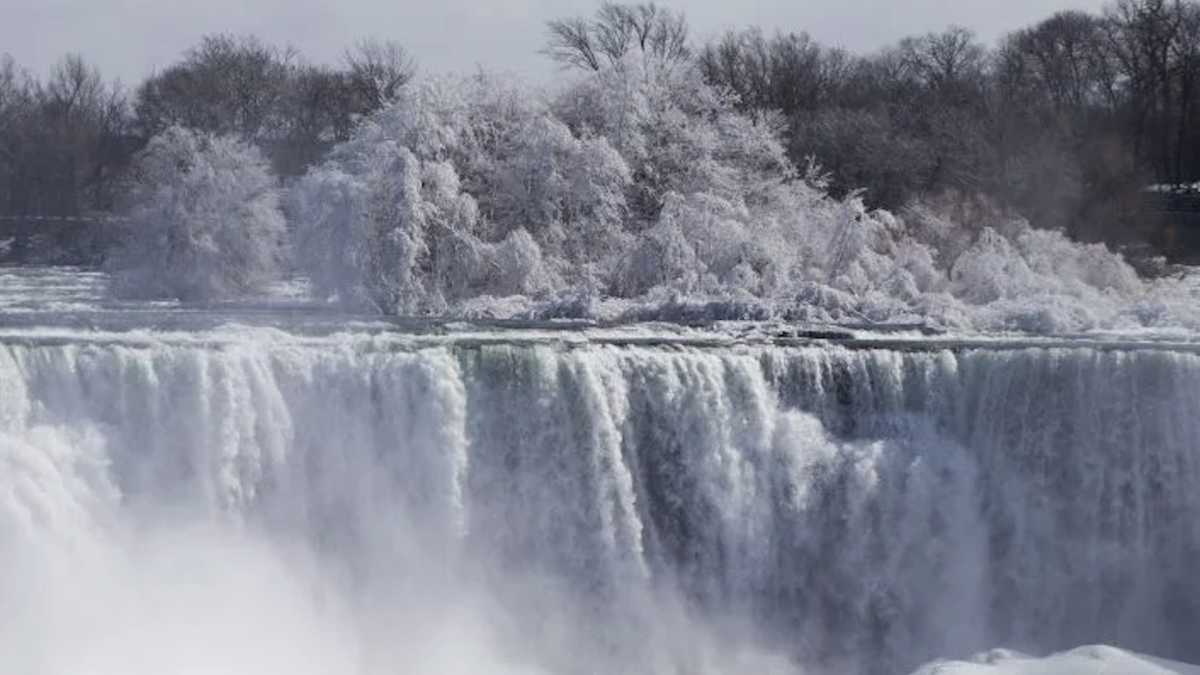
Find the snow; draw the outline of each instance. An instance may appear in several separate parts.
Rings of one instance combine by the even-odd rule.
[[[1200,667],[1151,657],[1108,646],[1087,646],[1041,658],[1032,657],[1015,651],[998,649],[981,654],[967,661],[939,661],[920,668],[912,675],[1200,675]]]

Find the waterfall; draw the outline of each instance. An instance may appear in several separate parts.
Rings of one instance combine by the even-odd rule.
[[[244,339],[220,344],[117,341],[8,342],[0,348],[0,552],[8,563],[0,585],[0,605],[13,623],[0,629],[0,659],[26,672],[235,673],[530,672],[902,672],[939,655],[963,655],[998,645],[1044,651],[1100,641],[1180,659],[1200,660],[1200,581],[1200,355],[1183,350],[1081,346],[981,348],[732,345],[723,347],[469,340],[421,346],[361,337],[326,341]]]

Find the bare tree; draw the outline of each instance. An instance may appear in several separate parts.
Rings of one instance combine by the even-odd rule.
[[[930,89],[944,92],[965,87],[978,80],[984,70],[986,50],[976,42],[974,32],[959,26],[953,26],[940,33],[931,33],[921,37],[907,38],[901,42],[900,51],[904,64],[915,78]]]
[[[701,71],[708,82],[736,95],[740,107],[744,110],[756,112],[782,107],[776,99],[774,87],[777,72],[774,51],[775,43],[769,42],[758,28],[752,28],[739,32],[728,31],[718,42],[705,45],[699,52],[697,58]]]
[[[1108,44],[1127,84],[1127,101],[1130,107],[1130,133],[1133,139],[1135,157],[1149,162],[1154,168],[1159,180],[1173,181],[1178,179],[1171,170],[1171,145],[1173,137],[1168,120],[1175,101],[1175,47],[1181,36],[1184,16],[1183,5],[1179,0],[1119,0],[1105,12]]]
[[[18,68],[11,58],[0,59],[0,213],[74,216],[109,207],[119,186],[118,178],[135,149],[127,141],[129,114],[124,91],[118,84],[106,84],[98,71],[78,55],[68,55],[53,66],[48,78],[41,82]],[[99,252],[86,237],[69,240],[69,233],[59,232],[33,238],[38,240],[36,255],[43,260],[78,261],[91,258]],[[30,238],[17,242],[22,255],[32,253]]]
[[[685,16],[650,3],[633,5],[604,2],[592,19],[576,17],[551,21],[547,23],[549,36],[542,52],[563,66],[597,71],[606,65],[618,65],[630,54],[639,54],[645,59],[652,59],[656,64],[668,67],[689,60],[691,53],[688,45],[689,29]]]
[[[857,59],[840,50],[823,48],[805,33],[781,33],[768,40],[759,29],[752,28],[739,32],[729,32],[717,42],[706,45],[697,56],[701,71],[709,82],[738,96],[741,109],[753,111],[776,110],[789,115],[802,110],[816,110],[832,103],[857,66]]]
[[[1006,38],[997,55],[997,81],[1009,100],[1020,101],[1022,105],[1048,105],[1061,114],[1079,113],[1091,107],[1110,105],[1113,100],[1114,77],[1104,48],[1102,22],[1099,18],[1082,12],[1070,11],[1057,14],[1031,28],[1016,32]]]
[[[27,106],[31,89],[28,74],[21,71],[10,55],[5,54],[0,57],[0,140],[8,140],[21,110]],[[4,161],[11,161],[14,155],[12,149],[6,143],[0,142],[0,171],[5,167]]]
[[[344,58],[353,88],[361,100],[359,113],[377,109],[394,97],[399,88],[411,80],[417,71],[415,61],[403,46],[394,42],[370,39],[359,42],[354,48],[346,51]]]
[[[564,66],[590,70],[600,70],[603,64],[592,34],[593,25],[589,20],[579,17],[548,21],[549,40],[542,52]]]
[[[1179,7],[1180,21],[1178,36],[1173,45],[1173,59],[1175,64],[1179,104],[1176,125],[1175,149],[1173,173],[1177,181],[1195,177],[1200,169],[1200,127],[1200,57],[1200,4],[1188,3]]]
[[[229,35],[211,35],[203,38],[199,45],[188,51],[182,61],[143,83],[138,92],[137,115],[146,135],[150,136],[175,125],[221,134],[233,134],[256,143],[279,131],[276,113],[286,92],[295,53],[289,49],[280,50],[253,37],[237,37]]]

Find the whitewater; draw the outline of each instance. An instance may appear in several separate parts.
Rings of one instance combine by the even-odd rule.
[[[381,320],[305,309],[286,288],[267,304],[218,308],[105,301],[100,277],[72,270],[5,271],[0,348],[0,656],[5,672],[39,674],[582,673],[947,673],[1196,672],[1178,662],[1200,662],[1200,586],[1194,577],[1200,545],[1200,343],[1177,336],[974,337],[765,325],[679,326]]]

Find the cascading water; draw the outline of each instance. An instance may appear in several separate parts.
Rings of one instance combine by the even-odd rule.
[[[533,339],[517,334],[501,339],[410,342],[380,337],[313,339],[256,335],[232,340],[8,340],[0,350],[0,547],[6,565],[0,584],[0,660],[23,673],[733,672],[904,672],[937,655],[964,655],[1000,644],[1042,651],[1101,641],[1181,659],[1200,660],[1200,588],[1194,566],[1200,544],[1200,355],[1184,348],[898,346],[625,344]]]

